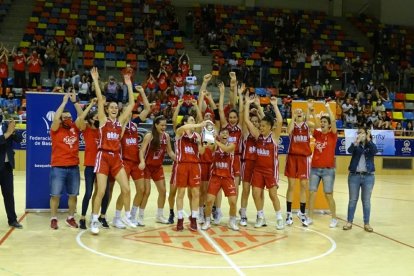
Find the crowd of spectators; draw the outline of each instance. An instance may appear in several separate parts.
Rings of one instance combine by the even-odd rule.
[[[252,42],[245,36],[235,36],[226,32],[224,27],[215,22],[214,6],[205,6],[200,16],[195,16],[190,9],[186,17],[185,35],[192,40],[201,53],[212,55],[212,83],[216,85],[221,82],[229,86],[229,72],[235,72],[238,79],[249,87],[276,87],[281,98],[281,109],[284,118],[289,117],[291,100],[302,99],[337,100],[337,118],[339,125],[350,128],[362,125],[379,129],[396,129],[401,128],[403,133],[412,126],[412,122],[403,121],[394,123],[386,111],[383,103],[390,100],[390,93],[414,91],[414,70],[409,63],[401,67],[401,56],[391,50],[383,54],[377,49],[371,59],[363,59],[357,56],[353,59],[345,57],[340,62],[341,75],[335,76],[332,72],[337,59],[332,57],[329,52],[320,52],[312,48],[312,37],[301,32],[302,20],[292,15],[282,15],[275,18],[274,22],[263,27],[262,33],[270,34],[260,38],[264,45],[260,66],[246,65],[246,58],[232,55],[225,59],[216,55],[217,51],[228,52],[246,52]],[[34,40],[28,49],[0,47],[0,62],[1,96],[8,99],[1,102],[3,111],[16,114],[25,114],[25,107],[22,100],[25,94],[12,88],[44,90],[49,89],[60,93],[74,88],[78,93],[80,100],[86,102],[95,96],[88,68],[79,67],[78,56],[84,43],[109,45],[115,42],[115,36],[118,31],[134,33],[137,28],[142,30],[146,37],[146,45],[139,45],[132,37],[125,41],[125,53],[133,53],[144,56],[148,65],[147,70],[138,73],[147,75],[142,84],[152,105],[152,117],[163,114],[170,119],[179,99],[184,98],[186,102],[181,108],[183,114],[191,107],[190,100],[198,95],[197,77],[192,73],[190,57],[183,51],[168,54],[163,36],[155,36],[154,31],[160,26],[160,22],[168,22],[173,30],[179,30],[177,17],[174,8],[169,6],[166,10],[157,14],[147,14],[135,25],[128,26],[118,25],[114,28],[104,29],[81,26],[73,38],[57,42],[54,38],[38,41]],[[137,83],[137,72],[139,68],[138,63],[130,63],[119,73],[115,73],[100,81],[102,90],[108,99],[118,101],[121,105],[127,102],[126,86],[122,82],[122,75],[127,72],[132,74],[133,82]],[[281,62],[281,72],[277,76],[269,72],[275,62]],[[14,75],[9,74],[9,61],[13,62],[12,69]],[[11,102],[16,95],[20,101]],[[140,109],[138,97],[136,111]],[[304,65],[310,63],[310,68]],[[27,80],[26,69],[29,74]]]

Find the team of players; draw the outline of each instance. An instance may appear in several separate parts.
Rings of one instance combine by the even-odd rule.
[[[116,213],[112,224],[118,228],[144,226],[144,213],[151,187],[151,178],[155,183],[159,193],[156,221],[160,223],[174,223],[174,202],[177,210],[177,231],[184,230],[184,197],[187,190],[191,209],[189,229],[196,232],[200,223],[205,231],[211,227],[211,215],[215,204],[216,215],[214,224],[220,223],[221,213],[221,190],[223,190],[230,206],[228,227],[233,230],[240,230],[236,219],[240,180],[242,183],[240,217],[239,225],[247,226],[246,210],[251,186],[253,198],[257,211],[255,227],[266,226],[264,211],[264,190],[267,189],[275,211],[277,230],[293,223],[291,208],[293,187],[296,179],[300,179],[301,187],[300,211],[298,215],[303,225],[308,226],[312,221],[305,216],[307,182],[310,176],[311,160],[310,136],[315,125],[309,120],[310,114],[305,115],[301,109],[294,110],[292,119],[288,127],[290,142],[285,171],[289,181],[289,187],[287,193],[287,218],[283,221],[281,208],[277,193],[279,178],[278,145],[282,127],[282,116],[278,108],[277,98],[271,97],[272,114],[264,114],[257,98],[242,86],[238,86],[234,73],[230,73],[230,109],[227,113],[224,104],[225,86],[219,84],[220,96],[218,107],[206,89],[212,75],[206,75],[201,86],[199,99],[191,101],[198,114],[184,116],[177,126],[178,111],[184,101],[180,100],[173,117],[175,136],[175,153],[172,149],[170,136],[166,132],[166,119],[158,116],[154,121],[152,131],[146,134],[140,149],[138,125],[130,120],[134,103],[131,82],[127,75],[125,79],[129,94],[129,103],[120,114],[117,104],[112,102],[106,105],[98,84],[99,72],[94,68],[92,72],[97,98],[97,112],[91,111],[94,101],[79,115],[75,123],[64,120],[69,114],[62,109],[70,96],[65,96],[62,105],[56,114],[60,117],[62,127],[52,131],[52,148],[62,147],[59,151],[69,154],[75,150],[66,143],[66,135],[59,135],[60,139],[53,139],[60,130],[73,132],[72,138],[82,129],[85,139],[85,182],[88,192],[83,201],[82,216],[80,222],[81,228],[86,229],[85,217],[94,179],[96,178],[95,194],[93,202],[90,230],[93,234],[99,234],[99,227],[108,227],[105,217],[106,209],[112,193],[112,187],[115,182],[120,183],[121,193],[116,203]],[[170,216],[167,220],[162,214],[166,198],[166,187],[163,166],[163,160],[166,153],[174,160],[169,193]],[[215,121],[216,135],[214,143],[204,142],[200,134],[203,129],[211,121]],[[144,109],[139,116],[138,122],[143,121],[149,112],[149,105],[142,87],[136,87],[143,99]],[[136,185],[136,194],[131,205],[129,182],[130,176]],[[71,212],[66,222],[69,226],[78,227]],[[52,217],[51,227],[57,229],[57,219]],[[71,163],[57,166],[77,166],[76,161]],[[74,189],[69,194],[74,197],[79,190]],[[314,104],[308,103],[308,111],[312,111]],[[56,190],[52,195],[60,196],[61,190]],[[236,104],[238,98],[238,110],[232,109]],[[55,179],[51,177],[51,185],[53,188]],[[121,218],[121,212],[124,207],[125,215]],[[326,128],[329,132],[330,121]]]

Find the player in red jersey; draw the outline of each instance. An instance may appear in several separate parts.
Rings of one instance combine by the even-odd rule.
[[[128,98],[129,102],[120,116],[117,102],[110,102],[105,111],[104,100],[99,84],[99,74],[97,68],[92,68],[91,73],[94,82],[96,95],[98,100],[98,114],[100,135],[100,139],[98,147],[98,153],[95,165],[95,170],[97,181],[97,194],[93,203],[91,229],[92,234],[98,234],[99,230],[98,211],[101,205],[101,202],[105,192],[107,183],[108,175],[112,174],[120,185],[126,214],[126,221],[130,227],[137,227],[130,220],[130,190],[127,175],[123,166],[120,150],[121,146],[120,140],[121,138],[122,126],[127,121],[134,106],[134,100],[130,75],[127,74],[123,77],[128,89]]]
[[[163,211],[166,198],[166,189],[163,164],[165,153],[169,155],[172,160],[175,160],[175,155],[171,146],[171,142],[169,134],[165,131],[167,126],[166,120],[163,116],[159,116],[154,119],[152,130],[145,135],[141,147],[139,154],[140,154],[140,161],[139,168],[145,172],[145,186],[149,188],[144,197],[140,205],[139,204],[140,211],[145,209],[150,192],[151,179],[153,180],[157,188],[159,194],[157,202],[158,206],[156,218],[156,222],[166,224],[170,222],[163,216]]]
[[[308,225],[313,224],[313,212],[316,192],[317,192],[320,180],[322,180],[325,194],[332,216],[330,226],[332,228],[336,227],[338,222],[336,215],[336,205],[333,196],[333,190],[335,178],[335,150],[337,139],[337,130],[334,115],[330,108],[329,103],[325,104],[329,116],[322,116],[319,123],[316,119],[315,129],[313,132],[313,136],[315,139],[315,146],[313,154],[311,167],[309,189],[310,192],[309,197],[309,212]],[[319,130],[319,125],[321,129]]]
[[[284,224],[280,204],[277,193],[279,176],[278,159],[278,143],[282,127],[282,116],[278,108],[276,98],[272,97],[270,101],[276,115],[276,123],[272,115],[267,115],[261,120],[259,130],[254,126],[249,117],[249,105],[254,102],[254,99],[249,99],[246,104],[244,114],[246,124],[251,134],[257,139],[256,146],[256,151],[257,155],[253,172],[251,184],[253,188],[253,197],[257,211],[257,219],[255,227],[258,228],[266,225],[263,209],[264,205],[264,202],[262,194],[265,187],[269,192],[269,196],[273,204],[274,209],[276,213],[276,227],[279,231],[284,228]]]
[[[205,222],[202,227],[202,230],[208,230],[211,226],[211,219],[212,207],[216,196],[221,189],[223,189],[226,197],[228,197],[228,201],[230,206],[228,227],[233,230],[238,231],[239,229],[236,222],[237,194],[234,182],[233,165],[234,157],[233,153],[235,148],[235,144],[228,142],[229,133],[227,129],[222,129],[219,134],[213,147],[213,163],[211,169],[212,172],[208,188],[205,212],[206,217]]]
[[[250,193],[250,189],[252,176],[256,158],[257,158],[256,151],[256,144],[257,140],[250,132],[244,120],[243,128],[242,147],[243,149],[241,159],[242,159],[241,172],[241,179],[243,184],[242,188],[241,201],[241,207],[239,212],[241,217],[240,222],[240,226],[247,226],[247,219],[246,210]],[[254,97],[254,102],[255,108],[249,111],[250,120],[256,129],[259,130],[260,124],[260,119],[264,117],[263,111],[260,105],[259,97]],[[246,94],[246,101],[249,101],[249,96],[250,95]]]
[[[219,112],[220,118],[221,128],[226,128],[229,132],[229,142],[235,144],[234,159],[234,166],[233,170],[234,174],[234,182],[238,194],[238,187],[240,183],[241,154],[241,143],[243,118],[239,118],[239,114],[243,107],[243,102],[241,98],[239,98],[239,111],[232,109],[229,113],[227,118],[224,111],[224,98],[225,88],[223,83],[220,83],[219,86],[220,93],[219,104]],[[220,205],[221,205],[221,198],[219,195],[218,199],[216,211],[217,213],[215,221],[218,225],[222,216]],[[230,95],[238,92],[235,87],[230,90]]]
[[[139,142],[140,138],[138,130],[138,124],[146,120],[147,117],[150,112],[151,108],[144,90],[141,86],[136,86],[136,90],[139,92],[144,108],[137,117],[133,120],[129,117],[127,122],[123,127],[121,142],[122,152],[122,158],[128,179],[131,177],[135,185],[136,194],[135,194],[131,210],[130,219],[132,223],[138,226],[144,226],[143,220],[137,220],[136,215],[141,202],[147,188],[144,179],[144,171],[139,169]],[[113,221],[113,225],[120,229],[124,229],[128,223],[121,215],[122,209],[124,204],[123,201],[122,193],[117,197],[115,215]],[[142,212],[142,216],[143,218],[143,209]]]
[[[289,135],[290,142],[288,152],[286,159],[285,174],[288,178],[288,187],[286,195],[287,215],[286,220],[286,224],[290,226],[293,222],[291,207],[293,199],[293,192],[296,179],[299,179],[300,183],[300,211],[298,214],[303,226],[307,227],[307,218],[305,213],[306,205],[306,192],[310,170],[311,155],[310,138],[311,130],[315,125],[309,120],[310,116],[310,112],[313,108],[310,101],[308,103],[307,116],[304,114],[302,109],[297,109],[293,111],[292,118],[287,130]]]
[[[81,132],[82,130],[85,144],[84,163],[85,193],[82,202],[82,211],[79,226],[82,229],[87,229],[85,218],[91,196],[94,190],[94,194],[93,198],[95,198],[97,188],[94,189],[94,184],[96,184],[96,175],[94,172],[94,166],[98,150],[99,136],[99,123],[97,110],[90,111],[98,101],[94,98],[80,116],[78,116],[75,122]],[[110,228],[107,222],[105,216],[108,204],[108,193],[106,192],[102,201],[101,214],[98,220],[104,228]]]
[[[190,218],[190,231],[197,231],[197,223],[199,202],[200,172],[200,154],[204,154],[205,148],[198,133],[193,130],[204,127],[207,124],[204,122],[197,124],[192,116],[187,115],[182,119],[181,126],[176,131],[176,143],[175,150],[177,163],[175,175],[175,183],[177,187],[177,194],[176,201],[178,214],[177,231],[183,231],[183,200],[187,187],[190,188],[189,192],[191,192],[191,201],[190,205],[192,210]]]

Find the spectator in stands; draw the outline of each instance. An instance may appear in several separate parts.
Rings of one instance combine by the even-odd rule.
[[[91,81],[89,77],[86,73],[83,73],[81,78],[78,84],[78,95],[80,100],[83,101],[88,101],[90,97],[91,91]]]
[[[344,59],[344,60],[341,65],[342,79],[342,88],[346,88],[351,80],[353,80],[353,69],[352,65],[350,61],[346,56]],[[355,80],[354,83],[355,85]]]
[[[391,120],[387,115],[385,112],[378,112],[378,119],[376,123],[376,127],[374,128],[381,129],[390,129],[391,127]],[[402,133],[402,131],[400,135],[401,137]],[[402,127],[401,128],[402,130]]]
[[[303,90],[303,92],[306,98],[310,98],[309,97],[313,98],[314,96],[313,87],[310,82],[309,82],[307,78],[303,78],[305,79],[303,80],[301,86]]]
[[[194,94],[196,88],[197,82],[197,77],[194,75],[192,70],[190,70],[185,80],[186,84],[186,88],[185,89],[189,91],[193,94]]]
[[[411,121],[407,121],[406,128],[405,126],[403,135],[406,136],[414,136],[414,131],[413,122]]]
[[[379,52],[375,58],[375,60],[372,68],[373,78],[375,80],[383,80],[384,78],[385,67],[383,57],[381,52]]]
[[[292,87],[289,81],[285,78],[283,78],[281,82],[280,82],[278,86],[279,92],[280,94],[285,95],[291,95],[292,93]]]
[[[345,96],[346,98],[350,97],[355,99],[356,97],[357,99],[358,92],[358,88],[356,83],[355,80],[352,79],[347,85],[345,90],[346,96]]]
[[[388,75],[388,82],[390,89],[390,91],[396,91],[397,85],[399,78],[399,67],[397,63],[395,61],[393,57],[391,57],[390,60],[387,65]]]
[[[34,50],[27,60],[28,66],[29,76],[29,80],[28,87],[33,88],[31,87],[36,87],[41,86],[41,84],[40,77],[43,63],[38,54],[36,50]],[[35,80],[37,85],[33,85],[33,80]]]
[[[52,77],[52,73],[55,74],[58,67],[58,62],[59,58],[58,54],[58,50],[54,41],[52,39],[47,45],[45,55],[45,65],[47,66],[48,72],[48,78],[51,79]]]
[[[182,73],[183,78],[186,78],[191,67],[190,64],[190,59],[188,55],[188,54],[185,53],[185,50],[179,58],[178,61],[178,69],[181,70],[181,75]]]
[[[148,99],[149,102],[151,102],[155,100],[157,96],[156,97],[157,90],[158,92],[157,81],[153,75],[154,72],[151,68],[145,82],[146,83],[145,88],[146,95]]]
[[[320,56],[318,51],[316,49],[313,54],[311,56],[311,80],[315,81],[319,79],[319,70],[321,66],[321,56]]]
[[[13,68],[14,72],[14,87],[17,88],[26,88],[26,58],[21,48],[17,48],[17,54],[15,50],[13,47],[12,56],[14,60]]]
[[[185,18],[186,23],[185,26],[185,34],[187,38],[192,39],[194,23],[194,16],[191,10],[189,10]]]
[[[174,75],[172,79],[172,82],[174,86],[174,92],[180,99],[183,97],[184,93],[184,89],[185,89],[184,85],[185,83],[185,79],[182,75],[182,74],[181,70],[178,70],[177,74]]]
[[[355,113],[354,115],[354,111],[355,110],[351,109],[348,112],[344,112],[345,116],[345,128],[349,128],[351,129],[357,126],[357,117]]]
[[[385,112],[385,107],[381,99],[378,99],[375,107],[375,111],[378,112]]]
[[[414,87],[414,67],[412,67],[410,63],[408,63],[406,69],[404,69],[403,74],[403,87],[408,90],[411,91],[413,91]]]
[[[115,77],[111,75],[111,76],[108,77],[108,81],[104,86],[104,93],[107,102],[112,102],[110,101],[118,102],[120,97],[119,98],[120,91],[122,91],[121,87],[117,81],[116,81]]]
[[[342,122],[343,118],[343,114],[342,103],[343,102],[341,98],[336,98],[336,120],[341,120]]]
[[[361,75],[363,64],[359,56],[358,55],[352,63],[352,70],[353,74],[352,75],[354,80],[357,85],[360,83],[361,79]]]
[[[307,57],[306,52],[304,48],[301,48],[297,50],[296,57],[296,65],[299,70],[303,70],[305,67],[306,59]]]
[[[73,69],[68,77],[67,81],[72,87],[76,87],[78,90],[80,80],[80,76],[77,71],[78,70]]]
[[[5,97],[6,93],[6,89],[8,85],[9,70],[8,69],[8,58],[9,54],[7,49],[2,45],[0,45],[0,77],[2,93],[0,93],[1,95],[0,94],[1,97]]]
[[[371,81],[372,77],[372,71],[367,60],[366,59],[363,63],[362,67],[360,69],[359,74],[360,72],[361,87],[363,88]]]
[[[323,97],[323,94],[322,87],[319,82],[318,79],[315,83],[315,85],[313,87],[314,96],[320,98],[318,97]]]
[[[11,92],[7,95],[7,99],[4,102],[2,107],[5,112],[8,116],[9,117],[17,113],[18,105],[17,101],[15,99],[14,94],[15,93]]]
[[[72,38],[70,45],[67,46],[67,54],[69,61],[69,70],[78,70],[78,58],[80,49],[76,39],[74,38]]]
[[[261,66],[262,72],[261,70],[262,78],[262,87],[270,87],[272,84],[270,72],[270,68],[272,65],[272,60],[273,62],[272,55],[272,49],[266,46],[264,49],[264,51],[261,57],[262,61]]]
[[[334,93],[333,92],[333,87],[329,80],[330,79],[326,79],[324,84],[322,86],[322,97],[333,97]]]
[[[387,86],[386,86],[384,82],[381,82],[379,86],[377,87],[378,93],[377,97],[380,99],[382,99],[384,101],[389,101],[389,90]]]
[[[333,60],[331,59],[329,59],[325,61],[324,68],[324,78],[329,80],[332,76],[332,71],[333,73],[334,67]]]
[[[58,72],[56,76],[55,82],[55,86],[62,87],[64,87],[66,82],[66,73],[64,68],[59,68]]]

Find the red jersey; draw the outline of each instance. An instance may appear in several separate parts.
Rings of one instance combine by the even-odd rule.
[[[122,152],[122,156],[124,160],[127,160],[139,163],[139,137],[138,128],[136,124],[130,121],[126,125],[124,133],[121,139]]]
[[[42,67],[42,62],[38,57],[34,57],[32,56],[30,63],[28,65],[28,69],[29,73],[41,73]]]
[[[168,102],[171,102],[172,106],[175,107],[177,106],[179,97],[175,95],[170,94],[169,96],[168,94]]]
[[[119,153],[121,146],[120,140],[121,138],[122,126],[118,120],[112,121],[111,119],[107,118],[107,120],[104,126],[100,127],[99,131],[100,135],[100,139],[98,147],[99,151],[100,150]]]
[[[257,156],[256,149],[256,138],[250,134],[248,136],[243,138],[243,147],[242,160],[256,160]]]
[[[288,154],[300,155],[303,156],[309,156],[312,154],[310,144],[310,130],[308,125],[305,122],[300,125],[296,123],[294,123],[294,127],[289,137],[290,139]]]
[[[313,134],[315,141],[315,146],[312,159],[312,163],[311,167],[316,168],[335,168],[335,150],[337,139],[337,134],[330,131],[325,134],[319,130],[315,130]]]
[[[241,141],[242,135],[242,131],[240,127],[237,124],[233,126],[231,124],[227,124],[227,126],[225,127],[229,132],[228,142],[233,143],[236,145],[234,153],[236,155],[240,155],[241,153],[241,145],[242,145]]]
[[[257,156],[255,164],[255,169],[259,170],[263,174],[270,174],[275,175],[278,171],[278,143],[273,138],[271,133],[266,137],[260,135],[257,140],[256,147]]]
[[[181,76],[176,75],[174,78],[175,86],[178,87],[182,87],[184,86],[184,82],[185,78],[181,75]]]
[[[189,64],[188,63],[186,64],[180,64],[179,66],[182,72],[182,74],[184,78],[188,75],[190,68]]]
[[[153,149],[151,146],[151,142],[153,138],[151,140],[149,144],[145,153],[145,160],[146,166],[150,166],[157,167],[164,165],[163,164],[164,157],[167,150],[167,134],[164,132],[160,138],[160,147],[157,149]]]
[[[203,163],[212,163],[213,161],[213,154],[212,150],[208,147],[206,147],[205,150],[204,155],[203,153],[200,157],[200,162]]]
[[[163,91],[164,90],[168,88],[168,84],[166,78],[167,77],[163,74],[161,75],[160,76],[158,80],[158,83],[159,89]]]
[[[13,68],[15,71],[25,71],[25,67],[26,59],[24,55],[20,56],[17,55],[16,57],[15,55]]]
[[[63,167],[79,165],[79,130],[73,122],[69,129],[65,128],[61,126],[55,131],[51,130],[50,132],[52,145],[51,162],[51,167],[59,166]]]
[[[98,129],[94,129],[90,127],[89,128],[88,124],[83,132],[83,135],[85,143],[84,164],[84,166],[95,166],[95,163],[98,150],[99,138],[99,131]]]
[[[200,161],[199,153],[198,148],[197,139],[200,139],[199,134],[195,132],[193,132],[189,137],[186,132],[180,137],[176,140],[176,146],[175,148],[176,152],[176,156],[178,163],[199,163]]]
[[[9,74],[8,69],[8,64],[4,63],[5,62],[0,62],[0,78],[5,79],[3,78],[8,78]]]
[[[214,160],[212,166],[212,175],[214,175],[222,177],[234,177],[233,170],[234,154],[232,153],[227,153],[223,151],[220,147],[217,147],[216,151],[214,153]]]

